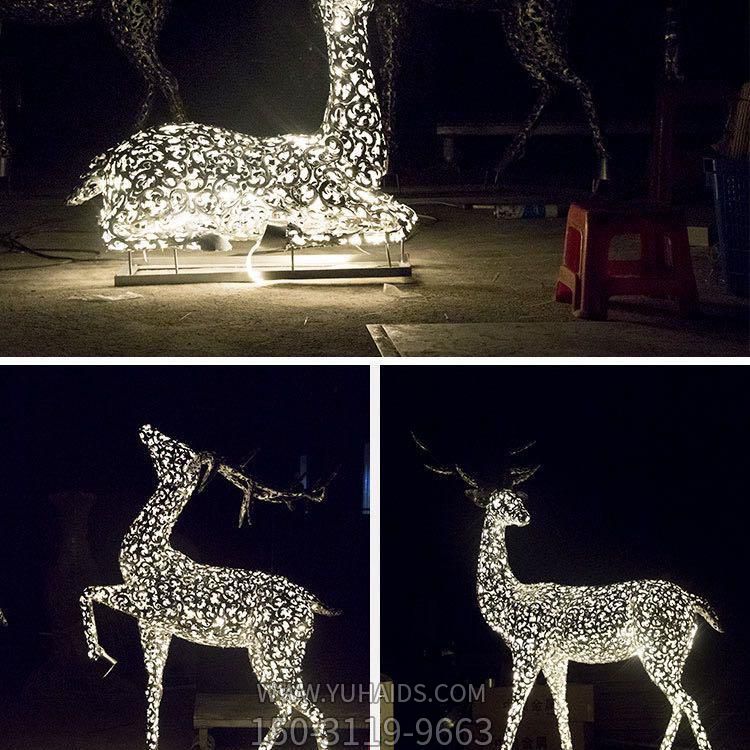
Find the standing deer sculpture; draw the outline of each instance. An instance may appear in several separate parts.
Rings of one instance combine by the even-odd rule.
[[[142,127],[149,115],[156,90],[160,92],[168,103],[172,119],[180,123],[186,118],[175,77],[162,63],[157,50],[158,39],[168,12],[170,0],[54,0],[0,0],[0,23],[7,21],[43,25],[62,25],[88,20],[100,15],[116,44],[142,76],[146,86],[146,93],[138,115],[136,128]],[[5,120],[0,110],[0,157],[7,157],[10,151]]]
[[[87,587],[80,599],[89,658],[105,660],[114,668],[116,661],[100,646],[94,614],[94,602],[134,617],[138,621],[147,674],[147,749],[158,750],[159,710],[162,693],[162,676],[171,640],[176,637],[195,643],[225,648],[236,647],[247,649],[254,672],[279,710],[259,747],[270,750],[295,709],[308,719],[316,738],[318,750],[325,750],[328,744],[321,712],[306,696],[300,673],[315,614],[331,616],[339,613],[324,606],[315,596],[281,576],[261,572],[202,565],[170,546],[170,536],[179,516],[189,499],[203,490],[210,479],[219,474],[244,492],[239,524],[248,516],[251,501],[290,503],[299,500],[319,502],[325,499],[327,483],[309,492],[276,490],[263,485],[209,453],[199,453],[147,425],[140,429],[140,437],[149,450],[159,485],[124,537],[120,553],[120,567],[124,584]]]
[[[699,716],[697,705],[682,684],[682,672],[701,618],[717,631],[722,632],[716,615],[707,601],[687,592],[671,582],[656,580],[633,581],[603,586],[566,586],[553,583],[523,584],[517,580],[509,564],[505,537],[508,526],[527,526],[531,517],[525,506],[527,495],[517,487],[532,477],[539,467],[511,466],[501,487],[486,487],[459,466],[430,465],[426,467],[439,475],[456,477],[464,483],[466,496],[485,512],[477,566],[476,587],[479,606],[485,621],[510,647],[513,663],[513,682],[511,703],[501,750],[511,750],[527,698],[540,672],[545,676],[552,695],[563,750],[572,750],[566,695],[567,668],[570,661],[593,664],[617,662],[637,655],[654,684],[664,693],[673,710],[660,750],[671,750],[683,715],[687,718],[700,750],[712,750]],[[512,452],[516,456],[531,447],[532,442]],[[415,438],[418,446],[427,453],[427,448]]]
[[[289,248],[349,242],[356,245],[397,243],[408,236],[418,220],[414,211],[380,190],[386,158],[380,110],[368,52],[367,20],[375,0],[318,0],[326,37],[330,75],[329,97],[322,125],[316,133],[261,138],[198,123],[171,125],[142,131],[96,158],[68,203],[75,206],[101,194],[103,203],[100,219],[106,248],[118,251],[145,251],[188,246],[229,250],[232,240],[254,241],[257,248],[269,223],[285,226]]]
[[[531,78],[538,92],[536,101],[523,124],[507,148],[495,171],[495,184],[511,163],[522,155],[527,141],[538,123],[547,104],[562,85],[571,86],[580,98],[600,163],[600,179],[606,179],[608,155],[597,109],[589,85],[576,71],[570,60],[567,38],[572,0],[419,0],[433,6],[450,9],[499,12],[506,41],[515,58]],[[383,82],[387,133],[392,133],[395,107],[395,80],[399,66],[400,28],[411,0],[382,0],[376,9],[380,38],[384,51]]]

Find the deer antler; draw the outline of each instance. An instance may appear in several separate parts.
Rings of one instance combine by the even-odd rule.
[[[431,463],[424,463],[426,469],[441,476],[454,476],[462,479],[468,487],[466,493],[478,506],[483,507],[480,493],[481,483],[469,474],[460,466],[456,464],[452,466],[438,465]],[[512,466],[506,471],[504,484],[509,487],[515,487],[529,480],[542,466],[538,464],[533,466]],[[509,451],[509,456],[516,456],[526,452],[535,445],[537,441],[533,440],[521,444]],[[434,458],[429,448],[411,431],[411,436],[417,447],[432,460]]]
[[[541,463],[533,466],[511,466],[507,471],[505,477],[505,482],[511,487],[515,487],[527,481],[541,468]],[[520,444],[509,451],[509,456],[516,456],[524,453],[531,449],[536,443],[536,439],[525,443]]]
[[[243,499],[240,511],[238,524],[240,528],[246,519],[250,524],[250,508],[252,500],[270,503],[282,503],[291,509],[295,501],[299,501],[319,503],[325,501],[329,485],[338,473],[334,472],[325,482],[319,484],[310,492],[289,489],[279,490],[267,486],[225,463],[221,463],[218,468],[219,473],[243,492]]]
[[[460,466],[456,464],[452,466],[437,465],[430,463],[425,463],[425,468],[432,472],[442,476],[454,476],[459,478],[473,490],[480,489],[480,482],[472,476]],[[418,448],[427,455],[431,459],[435,459],[428,447],[411,432],[411,436]]]

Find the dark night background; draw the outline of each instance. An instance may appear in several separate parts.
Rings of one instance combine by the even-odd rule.
[[[486,625],[476,604],[473,580],[483,513],[464,496],[460,483],[426,472],[408,433],[412,429],[432,448],[438,462],[459,462],[488,482],[499,477],[508,447],[528,438],[539,440],[528,458],[543,467],[526,486],[531,525],[507,531],[510,564],[521,582],[553,581],[565,584],[604,584],[629,579],[666,578],[711,601],[726,632],[720,635],[702,623],[685,671],[685,685],[697,700],[714,749],[747,747],[750,736],[745,709],[750,693],[747,639],[747,462],[749,451],[750,399],[746,370],[739,367],[428,367],[384,368],[382,376],[382,513],[381,632],[383,672],[400,683],[479,683],[492,676],[500,686],[511,684],[509,650]],[[635,660],[613,665],[571,665],[569,682],[594,683],[598,747],[606,747],[607,719],[627,721],[623,708],[597,700],[599,686],[629,679],[648,701],[635,718],[668,705]],[[407,705],[400,708],[404,725],[439,708]],[[666,727],[667,714],[650,728],[650,747],[657,747]],[[683,747],[695,747],[683,721]]]
[[[272,486],[289,487],[298,471],[300,454],[307,454],[310,480],[325,479],[341,465],[326,502],[307,509],[258,505],[251,528],[236,528],[242,494],[220,478],[189,502],[175,529],[173,545],[202,563],[262,570],[286,575],[344,613],[336,618],[317,617],[303,673],[307,682],[367,683],[369,672],[369,587],[368,516],[363,510],[363,487],[369,428],[369,383],[368,368],[328,367],[4,367],[0,372],[0,386],[5,394],[0,433],[3,485],[0,509],[0,604],[11,625],[0,634],[0,659],[3,675],[0,697],[55,692],[44,684],[45,665],[67,636],[76,650],[66,667],[70,684],[58,697],[89,676],[98,690],[107,690],[107,680],[127,680],[142,694],[145,675],[135,621],[97,606],[101,644],[120,661],[109,679],[99,680],[106,668],[85,658],[82,627],[75,614],[81,581],[60,580],[69,562],[60,509],[49,500],[57,492],[88,491],[95,496],[87,527],[92,559],[84,575],[74,568],[68,575],[89,577],[88,584],[114,584],[121,581],[117,560],[121,538],[156,486],[151,461],[136,432],[146,422],[199,450],[211,450],[238,462],[254,448],[261,449],[248,470]],[[204,647],[173,640],[164,689],[192,683],[199,692],[250,692],[255,682],[245,652]],[[140,726],[140,712],[130,718]]]
[[[320,123],[328,88],[323,36],[308,0],[175,0],[161,39],[161,57],[177,76],[191,118],[259,135],[314,130]],[[92,156],[127,135],[141,98],[141,80],[114,45],[101,22],[59,28],[27,27],[6,23],[0,43],[0,67],[19,173],[64,180],[66,188]],[[406,175],[440,161],[440,146],[433,132],[438,120],[521,119],[535,97],[529,80],[508,51],[495,14],[440,9],[412,0],[406,20],[398,94],[398,169]],[[650,113],[662,57],[664,5],[660,0],[576,0],[571,33],[572,59],[592,85],[604,115],[636,117]],[[717,80],[737,86],[748,77],[748,6],[745,0],[684,0],[679,4],[682,15],[684,68],[689,80]],[[590,143],[584,139],[543,139],[530,145],[526,167],[517,167],[521,177],[539,161],[547,175],[555,166],[560,177],[590,179]],[[633,157],[640,163],[647,153],[647,142],[631,140],[627,146],[613,142],[614,155],[624,170]],[[558,97],[548,113],[582,117],[579,104],[569,91]],[[498,154],[503,144],[494,142],[486,147]],[[374,59],[379,60],[376,38],[372,33]],[[720,127],[725,115],[719,112],[715,118]]]

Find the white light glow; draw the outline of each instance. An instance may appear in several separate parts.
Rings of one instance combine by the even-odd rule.
[[[295,709],[309,720],[319,749],[325,750],[328,744],[321,712],[307,697],[300,675],[307,642],[313,633],[314,614],[333,615],[338,613],[325,607],[316,597],[284,577],[263,572],[202,565],[170,546],[171,532],[187,502],[204,487],[207,479],[218,474],[244,491],[240,523],[246,518],[252,501],[287,503],[297,500],[322,501],[325,496],[325,488],[309,492],[286,492],[272,489],[224,463],[211,454],[199,454],[147,425],[139,433],[150,454],[158,479],[157,488],[124,537],[119,554],[123,584],[88,587],[80,598],[89,658],[106,660],[114,667],[116,661],[100,646],[94,614],[94,602],[135,617],[139,626],[147,675],[147,749],[157,750],[163,671],[172,637],[210,646],[247,649],[253,670],[279,711],[259,747],[270,750]]]
[[[137,133],[95,160],[69,203],[77,205],[101,193],[103,202],[100,218],[106,248],[119,251],[150,250],[182,247],[197,248],[202,237],[215,234],[227,241],[260,241],[269,223],[285,225],[288,245],[296,247],[369,242],[377,244],[400,241],[409,235],[417,223],[416,213],[381,190],[386,158],[381,118],[368,51],[367,20],[374,0],[319,0],[326,37],[330,72],[330,92],[323,123],[315,134],[258,138],[198,123],[165,126]]]

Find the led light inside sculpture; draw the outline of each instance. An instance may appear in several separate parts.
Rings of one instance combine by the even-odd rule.
[[[667,581],[653,580],[633,581],[604,586],[565,586],[552,583],[523,584],[516,579],[508,561],[505,536],[508,526],[526,526],[531,518],[524,504],[527,495],[516,488],[531,477],[539,467],[511,467],[501,488],[485,487],[459,466],[428,466],[431,472],[460,478],[466,484],[465,494],[485,512],[477,569],[477,595],[480,609],[489,626],[505,640],[513,657],[513,683],[511,704],[501,750],[511,750],[525,703],[540,672],[546,679],[552,694],[563,750],[572,750],[566,699],[567,662],[608,663],[638,656],[651,680],[661,689],[673,709],[660,750],[671,749],[683,715],[688,719],[700,750],[710,750],[710,743],[699,717],[697,705],[682,685],[682,672],[701,618],[717,631],[722,632],[716,615],[708,602]],[[514,456],[530,447],[531,443],[514,452]],[[421,450],[428,450],[418,440]]]
[[[426,3],[439,7],[471,11],[500,11],[506,41],[515,58],[532,79],[538,91],[537,99],[527,118],[507,149],[496,171],[496,182],[507,167],[523,153],[526,142],[538,123],[546,105],[562,84],[571,86],[578,94],[584,109],[596,152],[600,160],[602,173],[606,174],[607,151],[597,109],[589,86],[571,64],[567,38],[572,0],[420,0]],[[376,7],[385,59],[392,62],[384,67],[385,91],[392,92],[398,65],[398,33],[401,19],[405,16],[408,4],[415,0],[384,0]],[[393,95],[390,95],[386,116],[393,118]],[[387,122],[386,132],[393,130],[393,122]]]
[[[185,120],[183,104],[180,97],[176,79],[160,60],[157,50],[158,39],[167,14],[169,0],[67,0],[56,2],[49,0],[4,0],[0,5],[0,23],[7,21],[46,25],[62,25],[90,19],[98,14],[102,16],[114,41],[143,78],[146,85],[146,94],[138,114],[137,127],[142,127],[149,115],[156,91],[160,92],[168,103],[173,120],[179,122]],[[0,156],[7,156],[10,151],[4,117],[0,113]]]
[[[285,492],[267,487],[210,454],[198,453],[147,425],[140,430],[140,437],[149,450],[159,485],[124,537],[120,553],[120,567],[124,584],[88,587],[80,598],[89,658],[106,660],[113,666],[117,663],[99,644],[93,604],[97,602],[134,617],[138,621],[148,677],[147,694],[147,749],[157,750],[163,672],[171,639],[175,636],[195,643],[226,648],[247,648],[253,669],[279,711],[259,747],[270,750],[294,709],[309,719],[319,750],[326,750],[327,740],[321,711],[307,698],[301,678],[301,668],[307,642],[313,633],[314,614],[330,616],[339,613],[326,607],[312,594],[281,576],[261,572],[202,565],[170,546],[171,532],[187,502],[204,488],[211,477],[220,475],[244,491],[240,523],[246,518],[252,501],[290,503],[296,500],[323,501],[327,489],[324,484],[311,492]]]
[[[79,204],[101,193],[103,202],[100,219],[105,243],[109,250],[130,251],[213,245],[213,249],[230,249],[232,240],[255,242],[256,249],[269,223],[285,225],[289,248],[344,243],[357,245],[399,242],[407,237],[416,224],[416,213],[380,190],[386,157],[379,106],[368,54],[367,19],[374,0],[320,0],[320,11],[326,35],[331,88],[323,123],[315,134],[258,138],[198,123],[165,126],[138,133],[96,159],[69,204]]]

